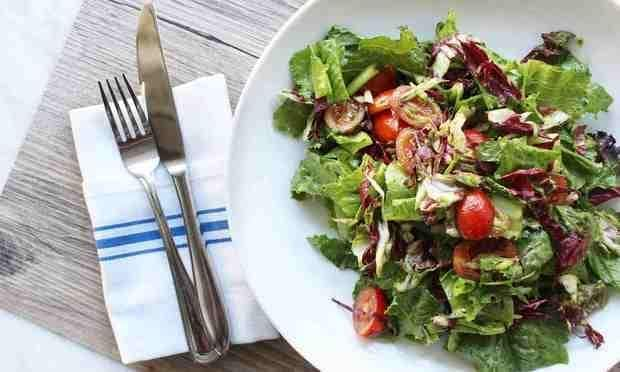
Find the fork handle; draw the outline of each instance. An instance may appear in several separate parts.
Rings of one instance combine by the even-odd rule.
[[[211,331],[207,326],[203,316],[204,312],[191,279],[179,255],[159,199],[152,177],[140,178],[139,179],[146,192],[162,237],[174,285],[185,334],[191,356],[197,362],[206,363],[217,359],[222,355],[212,341]]]
[[[229,326],[224,308],[211,267],[208,261],[205,241],[202,236],[193,199],[188,175],[185,171],[178,174],[173,174],[172,177],[180,203],[186,231],[187,239],[192,265],[194,283],[202,312],[205,318],[205,324],[209,331],[211,346],[221,355],[225,354],[230,346]]]

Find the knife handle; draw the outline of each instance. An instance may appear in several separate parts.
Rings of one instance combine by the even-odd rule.
[[[147,195],[162,237],[174,285],[185,334],[191,356],[197,363],[207,363],[216,360],[223,354],[214,344],[210,329],[206,325],[203,309],[191,279],[179,255],[159,199],[152,177],[139,178],[139,179]]]
[[[230,346],[229,326],[222,300],[217,287],[216,281],[207,258],[207,251],[197,218],[197,213],[194,205],[189,178],[186,172],[178,174],[173,174],[172,178],[180,203],[185,226],[193,273],[194,285],[206,327],[209,332],[209,342],[211,349],[220,355],[226,354]]]

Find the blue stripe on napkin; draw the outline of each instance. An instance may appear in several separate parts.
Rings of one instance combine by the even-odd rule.
[[[154,217],[121,223],[94,227],[95,235],[101,235],[106,236],[95,240],[101,262],[121,259],[146,254],[161,252],[165,250],[163,246],[154,246],[150,243],[161,239],[159,231],[152,229],[155,222]],[[226,207],[201,210],[196,213],[201,221],[200,225],[201,233],[206,235],[206,245],[231,242],[228,229],[229,225],[225,215]],[[182,225],[170,228],[174,238],[185,239],[185,227]],[[176,214],[167,216],[167,221],[179,219],[183,216]],[[176,243],[178,248],[186,248],[187,244],[183,240]],[[119,248],[121,252],[107,252]],[[118,229],[118,236],[114,233]],[[223,217],[216,214],[224,214]],[[203,220],[217,218],[214,220]],[[144,225],[142,229],[139,225]]]

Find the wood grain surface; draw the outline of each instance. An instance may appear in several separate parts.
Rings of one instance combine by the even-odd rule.
[[[68,115],[70,109],[99,103],[96,81],[126,72],[130,78],[136,78],[134,40],[141,1],[102,0],[85,0],[44,94],[42,101],[0,201],[0,307],[114,359],[120,359],[105,309],[100,282],[99,266],[90,223],[81,190],[81,178],[74,150]],[[276,31],[305,0],[242,0],[188,1],[161,0],[157,2],[160,30],[173,85],[190,81],[198,77],[220,72],[227,76],[233,108],[254,63]],[[314,369],[283,340],[279,340],[234,347],[226,358],[210,366],[195,365],[184,355],[135,364],[137,370],[162,371],[303,371]]]

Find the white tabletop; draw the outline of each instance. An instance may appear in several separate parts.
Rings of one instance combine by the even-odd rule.
[[[0,115],[3,133],[0,137],[0,189],[3,187],[22,140],[33,118],[49,77],[61,50],[68,32],[83,0],[22,0],[3,2],[0,14],[0,43],[6,50],[0,62]],[[116,372],[131,370],[119,363],[91,351],[4,311],[0,310],[0,348],[3,360],[0,369],[7,372],[19,372],[42,371],[51,372],[94,371]]]

